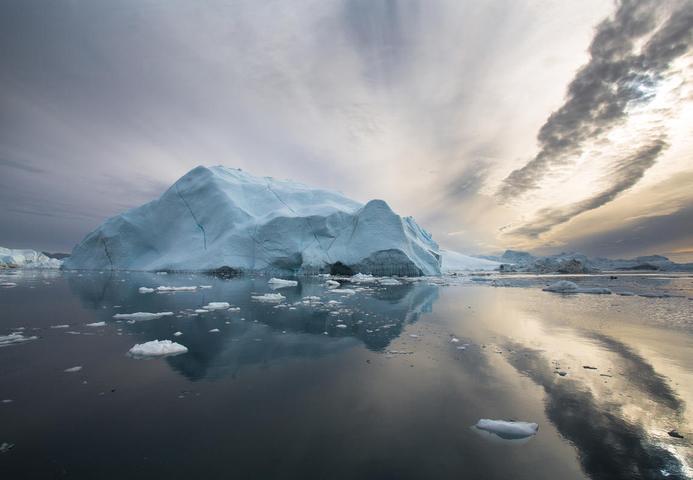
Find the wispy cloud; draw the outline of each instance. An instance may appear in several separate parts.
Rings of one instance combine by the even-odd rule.
[[[568,88],[566,101],[558,110],[551,114],[540,130],[537,138],[540,149],[534,158],[522,167],[513,171],[505,178],[497,192],[497,197],[503,202],[508,202],[529,191],[539,188],[541,182],[552,168],[568,165],[580,154],[587,143],[604,136],[627,118],[630,107],[652,100],[656,93],[656,87],[674,60],[690,51],[693,40],[693,1],[673,2],[678,8],[668,11],[673,3],[656,0],[622,0],[613,17],[602,22],[598,27],[589,49],[590,61],[578,71]],[[613,197],[619,184],[628,189],[633,183],[617,180],[605,195],[588,201],[585,207],[574,207],[575,211],[593,208],[588,206]],[[559,214],[557,219],[546,219],[549,224],[560,222],[564,214]],[[557,214],[549,210],[545,213]]]

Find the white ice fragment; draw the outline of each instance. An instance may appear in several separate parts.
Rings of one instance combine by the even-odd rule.
[[[378,282],[380,285],[389,286],[401,285],[403,283],[402,282],[394,278],[388,277],[384,277],[386,278],[379,279]]]
[[[188,291],[196,291],[198,287],[194,286],[182,286],[178,287],[172,286],[159,286],[156,290],[161,293],[169,292]]]
[[[138,289],[139,293],[145,294],[143,293],[151,293],[155,291],[155,288],[141,287]]]
[[[353,295],[357,292],[353,289],[349,289],[335,288],[330,290],[330,293],[340,293],[346,295]]]
[[[370,274],[366,274],[358,273],[349,278],[352,283],[374,283],[377,279],[377,278]]]
[[[175,332],[172,334],[177,337],[183,335],[183,333],[179,331]]]
[[[214,328],[209,330],[209,333],[219,333],[220,331],[218,328]]]
[[[39,338],[35,336],[26,337],[19,333],[12,333],[5,336],[0,335],[0,347],[3,347],[15,344],[22,343],[33,340]]]
[[[100,321],[102,322],[97,322],[86,324],[86,326],[91,327],[102,327],[106,325],[106,322],[104,321]]]
[[[62,324],[58,325],[53,325],[49,328],[54,329],[58,329],[69,328],[70,325],[66,324]]]
[[[281,279],[279,278],[271,278],[268,282],[271,288],[276,289],[290,287],[299,285],[297,281]]]
[[[538,430],[538,424],[518,421],[511,421],[484,419],[480,419],[475,426],[478,429],[490,432],[504,439],[520,439],[529,437],[535,435]]]
[[[0,282],[0,287],[16,287],[17,285],[16,283],[12,282],[2,282],[1,284]]]
[[[597,287],[579,287],[576,283],[565,280],[561,280],[543,288],[543,291],[558,293],[564,293],[568,294],[577,293],[604,294],[612,294],[609,289]]]
[[[262,295],[251,296],[252,299],[257,301],[264,302],[279,302],[283,301],[286,297],[279,293],[267,293]]]
[[[328,280],[325,282],[325,286],[328,288],[339,288],[341,284],[339,282],[332,280]]]
[[[200,285],[199,288],[202,289],[211,289],[212,287],[212,285]]]
[[[143,321],[157,319],[166,316],[171,316],[175,314],[172,312],[160,312],[156,313],[142,312],[134,312],[136,313],[124,314],[116,314],[112,317],[116,319],[139,321]]]
[[[346,329],[347,327],[347,325],[341,323],[335,326],[338,328]]]
[[[208,311],[219,310],[225,310],[230,308],[232,306],[227,302],[209,302],[208,304],[202,307],[203,309]]]
[[[128,353],[135,358],[148,357],[158,357],[182,354],[188,352],[187,347],[171,341],[169,340],[154,340],[140,344],[136,344],[130,349]]]
[[[75,367],[71,367],[64,370],[64,372],[71,373],[77,372],[81,370],[82,370],[82,366],[73,366]]]

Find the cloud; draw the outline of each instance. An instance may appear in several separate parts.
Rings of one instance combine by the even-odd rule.
[[[0,167],[7,167],[16,169],[31,173],[44,173],[45,170],[37,168],[25,163],[21,163],[13,160],[8,159],[0,158]]]
[[[613,17],[602,22],[598,27],[589,49],[590,58],[588,63],[578,71],[568,88],[566,101],[559,109],[551,114],[538,133],[539,151],[534,158],[522,167],[511,172],[503,181],[497,192],[497,199],[507,202],[529,191],[539,188],[541,181],[552,168],[570,164],[572,159],[580,154],[587,143],[603,136],[626,119],[630,108],[636,105],[649,102],[655,95],[656,87],[673,61],[690,50],[693,39],[693,2],[664,2],[657,0],[623,0],[619,5]],[[665,21],[660,22],[668,6],[671,11]]]
[[[657,139],[652,143],[641,148],[635,153],[619,161],[608,175],[611,184],[604,190],[584,200],[559,208],[544,208],[538,211],[536,219],[510,231],[509,234],[535,238],[556,226],[567,222],[576,216],[588,211],[596,209],[613,200],[620,194],[635,185],[643,176],[647,170],[655,164],[657,158],[669,145],[662,139]]]

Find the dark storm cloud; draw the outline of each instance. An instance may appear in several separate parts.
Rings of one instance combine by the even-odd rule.
[[[634,154],[619,161],[609,173],[608,177],[610,184],[606,189],[584,200],[559,208],[543,208],[536,214],[537,220],[526,224],[511,231],[511,234],[534,238],[558,225],[566,222],[580,214],[597,208],[611,201],[623,192],[635,185],[642,177],[647,170],[655,164],[657,158],[667,145],[661,138],[642,148]]]
[[[629,107],[651,100],[654,88],[673,61],[690,50],[693,39],[693,3],[689,0],[674,3],[657,0],[625,0],[620,2],[615,15],[600,24],[589,48],[590,60],[576,75],[569,86],[565,103],[551,115],[539,131],[538,138],[540,152],[522,168],[512,171],[503,182],[496,195],[502,201],[508,201],[519,195],[539,187],[540,182],[551,167],[568,164],[571,158],[581,153],[586,142],[598,138],[627,118]],[[638,41],[646,41],[641,51],[636,50]],[[666,13],[670,14],[663,23],[659,20]],[[667,132],[658,132],[663,137]]]

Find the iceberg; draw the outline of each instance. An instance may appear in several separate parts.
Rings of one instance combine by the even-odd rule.
[[[442,273],[449,273],[463,271],[487,271],[498,270],[502,266],[500,262],[495,261],[482,258],[473,257],[449,250],[440,250],[442,261],[441,269]]]
[[[141,344],[136,344],[128,351],[129,355],[135,358],[154,357],[159,357],[183,354],[188,352],[187,347],[169,340],[154,340]]]
[[[63,260],[52,258],[41,252],[29,249],[12,249],[0,247],[0,269],[5,268],[20,268],[43,269],[60,269],[63,263]]]
[[[280,275],[326,273],[349,275],[360,272],[381,275],[415,276],[440,274],[440,254],[438,246],[431,236],[410,217],[400,217],[382,200],[372,200],[364,205],[335,192],[306,186],[295,182],[251,175],[240,170],[217,166],[208,168],[200,166],[190,171],[176,182],[158,199],[109,219],[83,239],[64,263],[65,269],[168,271],[224,271],[273,273]]]

